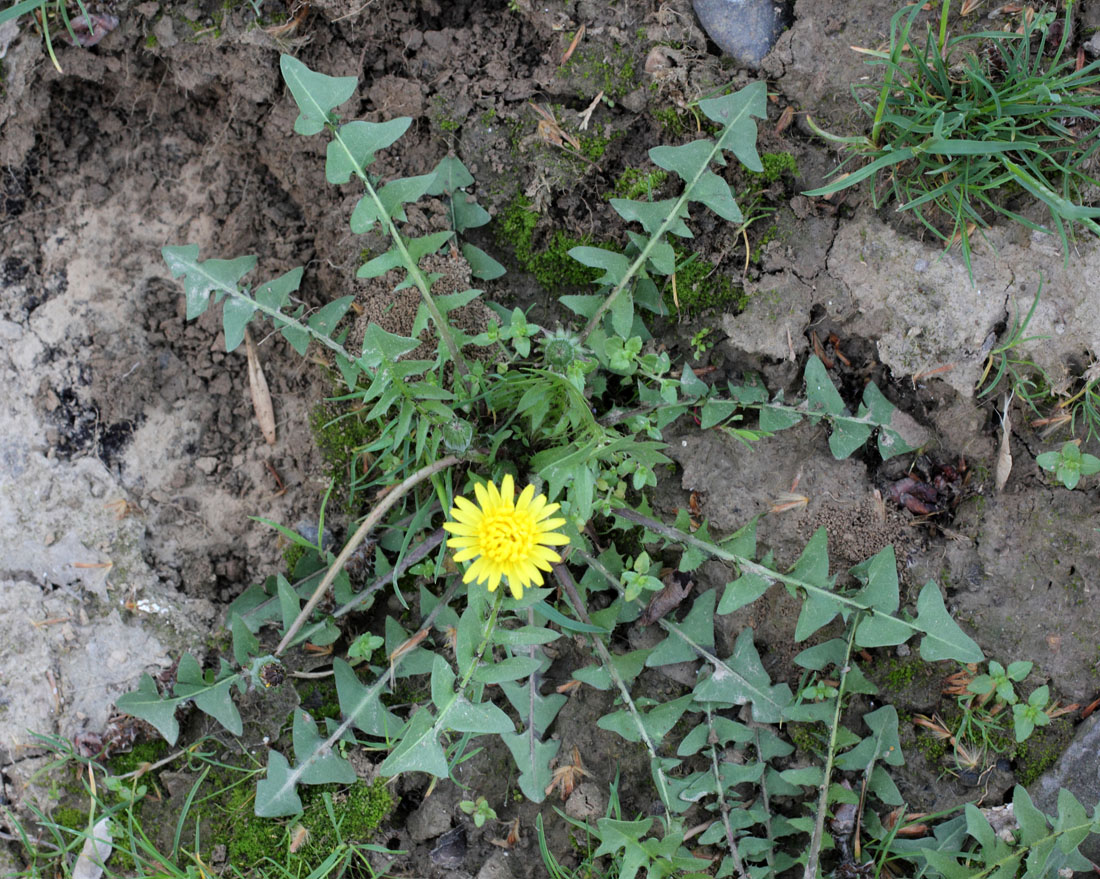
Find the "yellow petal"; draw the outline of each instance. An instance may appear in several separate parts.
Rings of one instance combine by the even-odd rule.
[[[511,474],[506,474],[503,479],[499,493],[502,501],[509,509],[514,508],[514,495],[515,497],[514,481]]]
[[[488,589],[490,592],[494,592],[502,579],[502,572],[498,569],[493,569],[489,575],[489,584]]]
[[[541,508],[540,512],[536,517],[536,521],[540,521],[552,514],[560,509],[560,504],[556,503],[547,504]]]
[[[476,547],[462,549],[454,555],[455,562],[462,562],[477,558],[480,554],[480,549]]]
[[[523,586],[509,578],[509,587],[513,597],[517,600],[522,599]]]
[[[472,536],[478,533],[478,528],[470,524],[455,522],[443,522],[443,528],[450,533],[465,536]]]
[[[534,497],[535,489],[534,485],[528,484],[521,493],[516,505],[516,510],[522,510],[529,511]]]
[[[547,532],[538,535],[536,539],[537,543],[549,545],[567,545],[570,541],[567,536],[558,532]]]
[[[478,506],[484,511],[490,507],[490,495],[486,485],[478,483],[474,487],[475,494]],[[492,487],[490,482],[489,487]]]

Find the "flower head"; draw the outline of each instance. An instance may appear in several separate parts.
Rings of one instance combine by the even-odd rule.
[[[499,489],[492,483],[474,485],[478,505],[458,495],[450,514],[453,521],[446,521],[443,527],[455,537],[448,538],[447,545],[458,550],[455,556],[457,562],[474,560],[463,577],[464,583],[488,581],[488,590],[494,592],[504,577],[515,599],[522,598],[522,589],[544,583],[541,571],[551,571],[551,563],[562,561],[560,555],[549,547],[553,545],[568,545],[569,538],[555,530],[566,523],[563,518],[549,518],[560,506],[549,503],[545,495],[535,495],[534,485],[528,485],[516,501],[512,476],[506,474]]]

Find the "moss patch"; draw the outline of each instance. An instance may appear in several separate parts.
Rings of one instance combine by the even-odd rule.
[[[609,52],[598,49],[583,49],[576,51],[569,61],[559,68],[558,76],[576,78],[585,96],[592,97],[602,91],[605,96],[614,100],[620,99],[638,87],[639,81],[634,58],[626,46],[615,42]]]
[[[724,311],[736,313],[743,311],[750,299],[742,286],[720,271],[718,266],[674,245],[677,260],[676,281],[676,298],[679,312],[689,317],[693,317],[709,310],[719,308]],[[665,287],[665,302],[670,311],[674,313],[678,310],[673,295],[671,282]]]
[[[325,401],[315,406],[310,415],[310,424],[317,447],[325,462],[326,475],[336,480],[332,498],[351,514],[356,516],[361,500],[352,497],[351,484],[354,478],[361,474],[361,465],[356,460],[359,450],[376,436],[376,429],[364,420],[360,411],[345,408],[335,401]]]
[[[534,276],[537,282],[546,289],[553,290],[563,287],[584,287],[593,283],[600,274],[597,270],[584,266],[569,256],[568,250],[578,246],[614,247],[596,242],[586,236],[580,237],[570,236],[562,230],[554,231],[543,248],[535,247],[535,232],[540,216],[531,209],[531,200],[522,195],[517,195],[496,218],[496,233],[498,242],[513,249],[520,268]]]

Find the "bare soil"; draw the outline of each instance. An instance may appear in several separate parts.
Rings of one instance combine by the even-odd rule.
[[[260,278],[305,265],[302,299],[311,308],[353,294],[367,313],[388,313],[388,290],[354,280],[364,243],[346,227],[357,193],[324,182],[324,144],[292,133],[296,110],[279,76],[278,53],[290,51],[314,69],[361,80],[344,118],[414,117],[410,132],[371,169],[382,176],[424,174],[451,151],[470,167],[478,201],[496,216],[520,193],[539,211],[536,247],[556,231],[622,241],[626,233],[605,200],[626,167],[645,168],[647,148],[693,137],[690,101],[714,89],[767,77],[771,97],[758,150],[792,154],[800,171],[769,185],[762,198],[775,214],[750,227],[747,245],[721,220],[697,211],[693,249],[748,293],[745,309],[719,308],[661,323],[655,340],[681,359],[704,328],[716,343],[700,360],[721,383],[755,369],[771,389],[797,393],[807,354],[835,333],[833,377],[849,396],[871,377],[912,421],[924,453],[884,465],[873,452],[836,462],[822,428],[800,427],[748,449],[726,436],[680,422],[665,436],[679,468],[662,479],[653,504],[665,515],[695,503],[715,534],[732,531],[760,513],[760,544],[789,565],[814,530],[825,526],[839,573],[893,542],[910,597],[930,578],[942,585],[951,611],[992,659],[1035,661],[1029,685],[1047,682],[1060,702],[1087,704],[1100,692],[1100,541],[1096,479],[1068,492],[1036,468],[1034,455],[1053,446],[1028,424],[1035,415],[1015,403],[1011,423],[1012,473],[1003,491],[993,489],[1002,400],[974,398],[986,340],[1030,304],[1040,272],[1047,280],[1033,330],[1050,337],[1030,350],[1049,369],[1080,373],[1100,351],[1100,249],[1083,239],[1066,262],[1048,241],[999,228],[975,258],[975,286],[958,259],[869,209],[857,192],[825,203],[799,194],[822,183],[837,157],[810,135],[804,116],[845,134],[859,130],[848,85],[872,74],[850,45],[876,47],[885,41],[894,3],[798,0],[793,23],[758,72],[733,69],[706,40],[687,1],[316,1],[305,15],[265,1],[260,21],[249,4],[119,2],[110,8],[121,24],[91,49],[55,42],[62,72],[54,70],[28,18],[3,57],[0,157],[0,574],[0,753],[4,799],[23,814],[45,794],[30,784],[45,758],[27,730],[68,737],[105,728],[114,698],[188,649],[201,656],[228,600],[283,565],[280,540],[252,516],[287,524],[315,521],[329,479],[309,425],[311,410],[335,389],[326,364],[298,357],[278,335],[257,339],[276,407],[278,441],[265,445],[252,414],[243,349],[226,355],[218,308],[185,323],[182,292],[159,257],[162,245],[197,243],[204,258],[258,254]],[[411,852],[390,868],[406,875],[543,876],[533,828],[535,805],[515,802],[508,754],[493,748],[461,767],[459,780],[494,805],[503,823],[478,830],[455,806],[467,793],[444,782],[425,800],[426,778],[404,777],[383,839]],[[610,706],[608,694],[580,688],[553,725],[567,755],[577,746],[592,774],[563,806],[572,816],[601,815],[616,772],[625,813],[650,813],[655,798],[644,756],[594,723]],[[984,791],[987,804],[1004,795],[1022,767],[1006,765],[979,780],[944,776],[945,766],[923,760],[907,728],[908,766],[900,783],[911,808],[941,808]],[[793,599],[778,590],[721,623],[725,649],[750,624],[772,678],[796,682]],[[889,487],[908,475],[948,464],[966,473],[951,512],[928,519],[892,503]],[[541,321],[566,321],[550,292],[522,273],[489,229],[474,241],[508,265],[508,275],[485,285],[489,299],[534,306]],[[535,104],[549,108],[565,130],[605,142],[602,154],[580,160],[538,136]],[[905,712],[934,711],[945,670],[886,696]],[[679,695],[684,682],[647,670],[634,691],[656,698]],[[552,848],[569,863],[568,827],[546,802],[542,809]],[[560,684],[588,657],[568,644],[549,675]],[[445,831],[465,828],[465,855],[431,855]],[[523,839],[509,852],[489,844],[519,816]],[[696,590],[724,585],[731,572],[708,562]],[[870,674],[882,682],[901,655],[871,657]],[[784,491],[807,496],[805,506],[769,513]],[[428,204],[409,221],[426,229],[440,206]],[[580,25],[586,31],[569,65],[560,61]],[[1081,29],[1100,22],[1098,5],[1085,2]],[[579,122],[602,90],[586,130]],[[788,106],[794,123],[776,130]]]

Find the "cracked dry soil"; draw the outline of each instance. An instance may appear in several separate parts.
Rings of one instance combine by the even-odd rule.
[[[758,151],[792,154],[800,172],[769,183],[761,196],[775,214],[751,228],[747,243],[713,215],[695,211],[693,250],[746,292],[742,310],[712,309],[659,325],[657,342],[684,358],[702,328],[718,341],[701,362],[720,383],[754,369],[772,390],[796,392],[815,337],[834,362],[832,375],[848,401],[872,378],[910,421],[925,455],[882,464],[872,452],[839,462],[830,457],[823,428],[801,426],[748,449],[721,434],[680,422],[665,436],[679,468],[661,481],[654,506],[668,516],[694,499],[716,534],[735,530],[797,484],[807,505],[760,519],[759,543],[789,565],[816,528],[826,527],[837,572],[894,542],[907,590],[934,578],[944,588],[950,610],[992,659],[1035,661],[1032,682],[1048,682],[1061,702],[1090,703],[1100,689],[1099,543],[1096,481],[1067,492],[1037,470],[1034,455],[1050,447],[1017,403],[1012,420],[1013,472],[1003,492],[993,490],[1000,401],[974,398],[988,340],[1030,305],[1040,274],[1045,281],[1027,353],[1055,376],[1079,373],[1100,350],[1100,247],[1083,239],[1065,262],[1051,240],[1000,227],[974,259],[973,287],[961,262],[853,194],[828,204],[799,194],[821,184],[837,158],[809,134],[804,114],[837,131],[857,126],[848,87],[869,73],[850,45],[880,45],[895,7],[886,1],[798,0],[793,23],[758,72],[732,69],[704,37],[686,0],[487,2],[322,0],[288,30],[260,26],[249,4],[112,3],[121,25],[92,49],[58,46],[59,74],[27,20],[6,48],[0,140],[0,591],[0,767],[4,802],[22,815],[54,804],[35,774],[47,759],[29,731],[66,736],[105,728],[113,699],[187,650],[202,654],[228,600],[282,565],[279,542],[252,515],[291,525],[315,519],[328,478],[309,426],[311,410],[332,390],[324,370],[271,335],[259,345],[278,416],[276,445],[264,444],[252,415],[243,353],[225,354],[218,308],[186,324],[181,291],[159,257],[165,244],[198,243],[205,258],[257,253],[262,278],[305,265],[302,298],[311,308],[353,293],[366,313],[393,317],[387,288],[354,281],[363,243],[346,232],[355,192],[325,184],[321,144],[292,134],[294,108],[278,77],[278,52],[291,51],[316,70],[361,79],[345,118],[414,117],[412,129],[372,170],[384,177],[425,173],[451,150],[471,169],[479,202],[497,216],[521,193],[540,213],[534,243],[544,246],[555,230],[621,242],[626,232],[605,201],[625,168],[647,168],[647,148],[693,137],[686,103],[716,87],[767,77],[771,97]],[[511,802],[507,777],[493,775],[494,750],[462,766],[460,778],[526,829],[515,850],[503,854],[455,808],[462,791],[444,783],[425,801],[423,778],[401,778],[385,839],[411,853],[393,867],[417,875],[542,876],[530,804]],[[582,689],[572,696],[554,724],[565,754],[578,747],[592,773],[566,810],[600,815],[617,766],[625,812],[649,811],[654,797],[644,762],[593,723],[608,708],[605,695]],[[794,600],[776,588],[756,604],[720,622],[723,650],[750,623],[772,679],[794,681]],[[926,522],[889,502],[889,486],[911,470],[965,462],[968,482],[950,516]],[[509,265],[508,276],[484,285],[490,299],[527,306],[545,324],[563,320],[552,293],[521,272],[489,229],[473,241]],[[912,748],[900,784],[911,808],[938,809],[977,795],[966,779],[949,778]],[[585,134],[603,143],[602,154],[582,161],[537,138],[534,104],[547,105],[571,132],[602,90]],[[683,681],[647,670],[635,690],[658,699],[678,694]],[[909,711],[931,710],[938,698],[939,677],[898,697]],[[461,827],[466,847],[445,870],[430,852]],[[988,802],[1010,789],[1017,768],[1008,766],[981,780]],[[567,824],[543,807],[552,849],[568,852]],[[731,573],[715,561],[703,566],[697,590],[723,585]],[[586,658],[567,645],[550,674],[563,680]],[[443,208],[429,201],[408,214],[413,228],[428,229]],[[560,64],[570,38],[581,24],[587,29],[575,62]],[[1100,3],[1083,3],[1082,29],[1100,24]],[[19,868],[21,854],[15,847],[0,853],[0,867]],[[776,130],[786,107],[795,111],[793,124]]]

